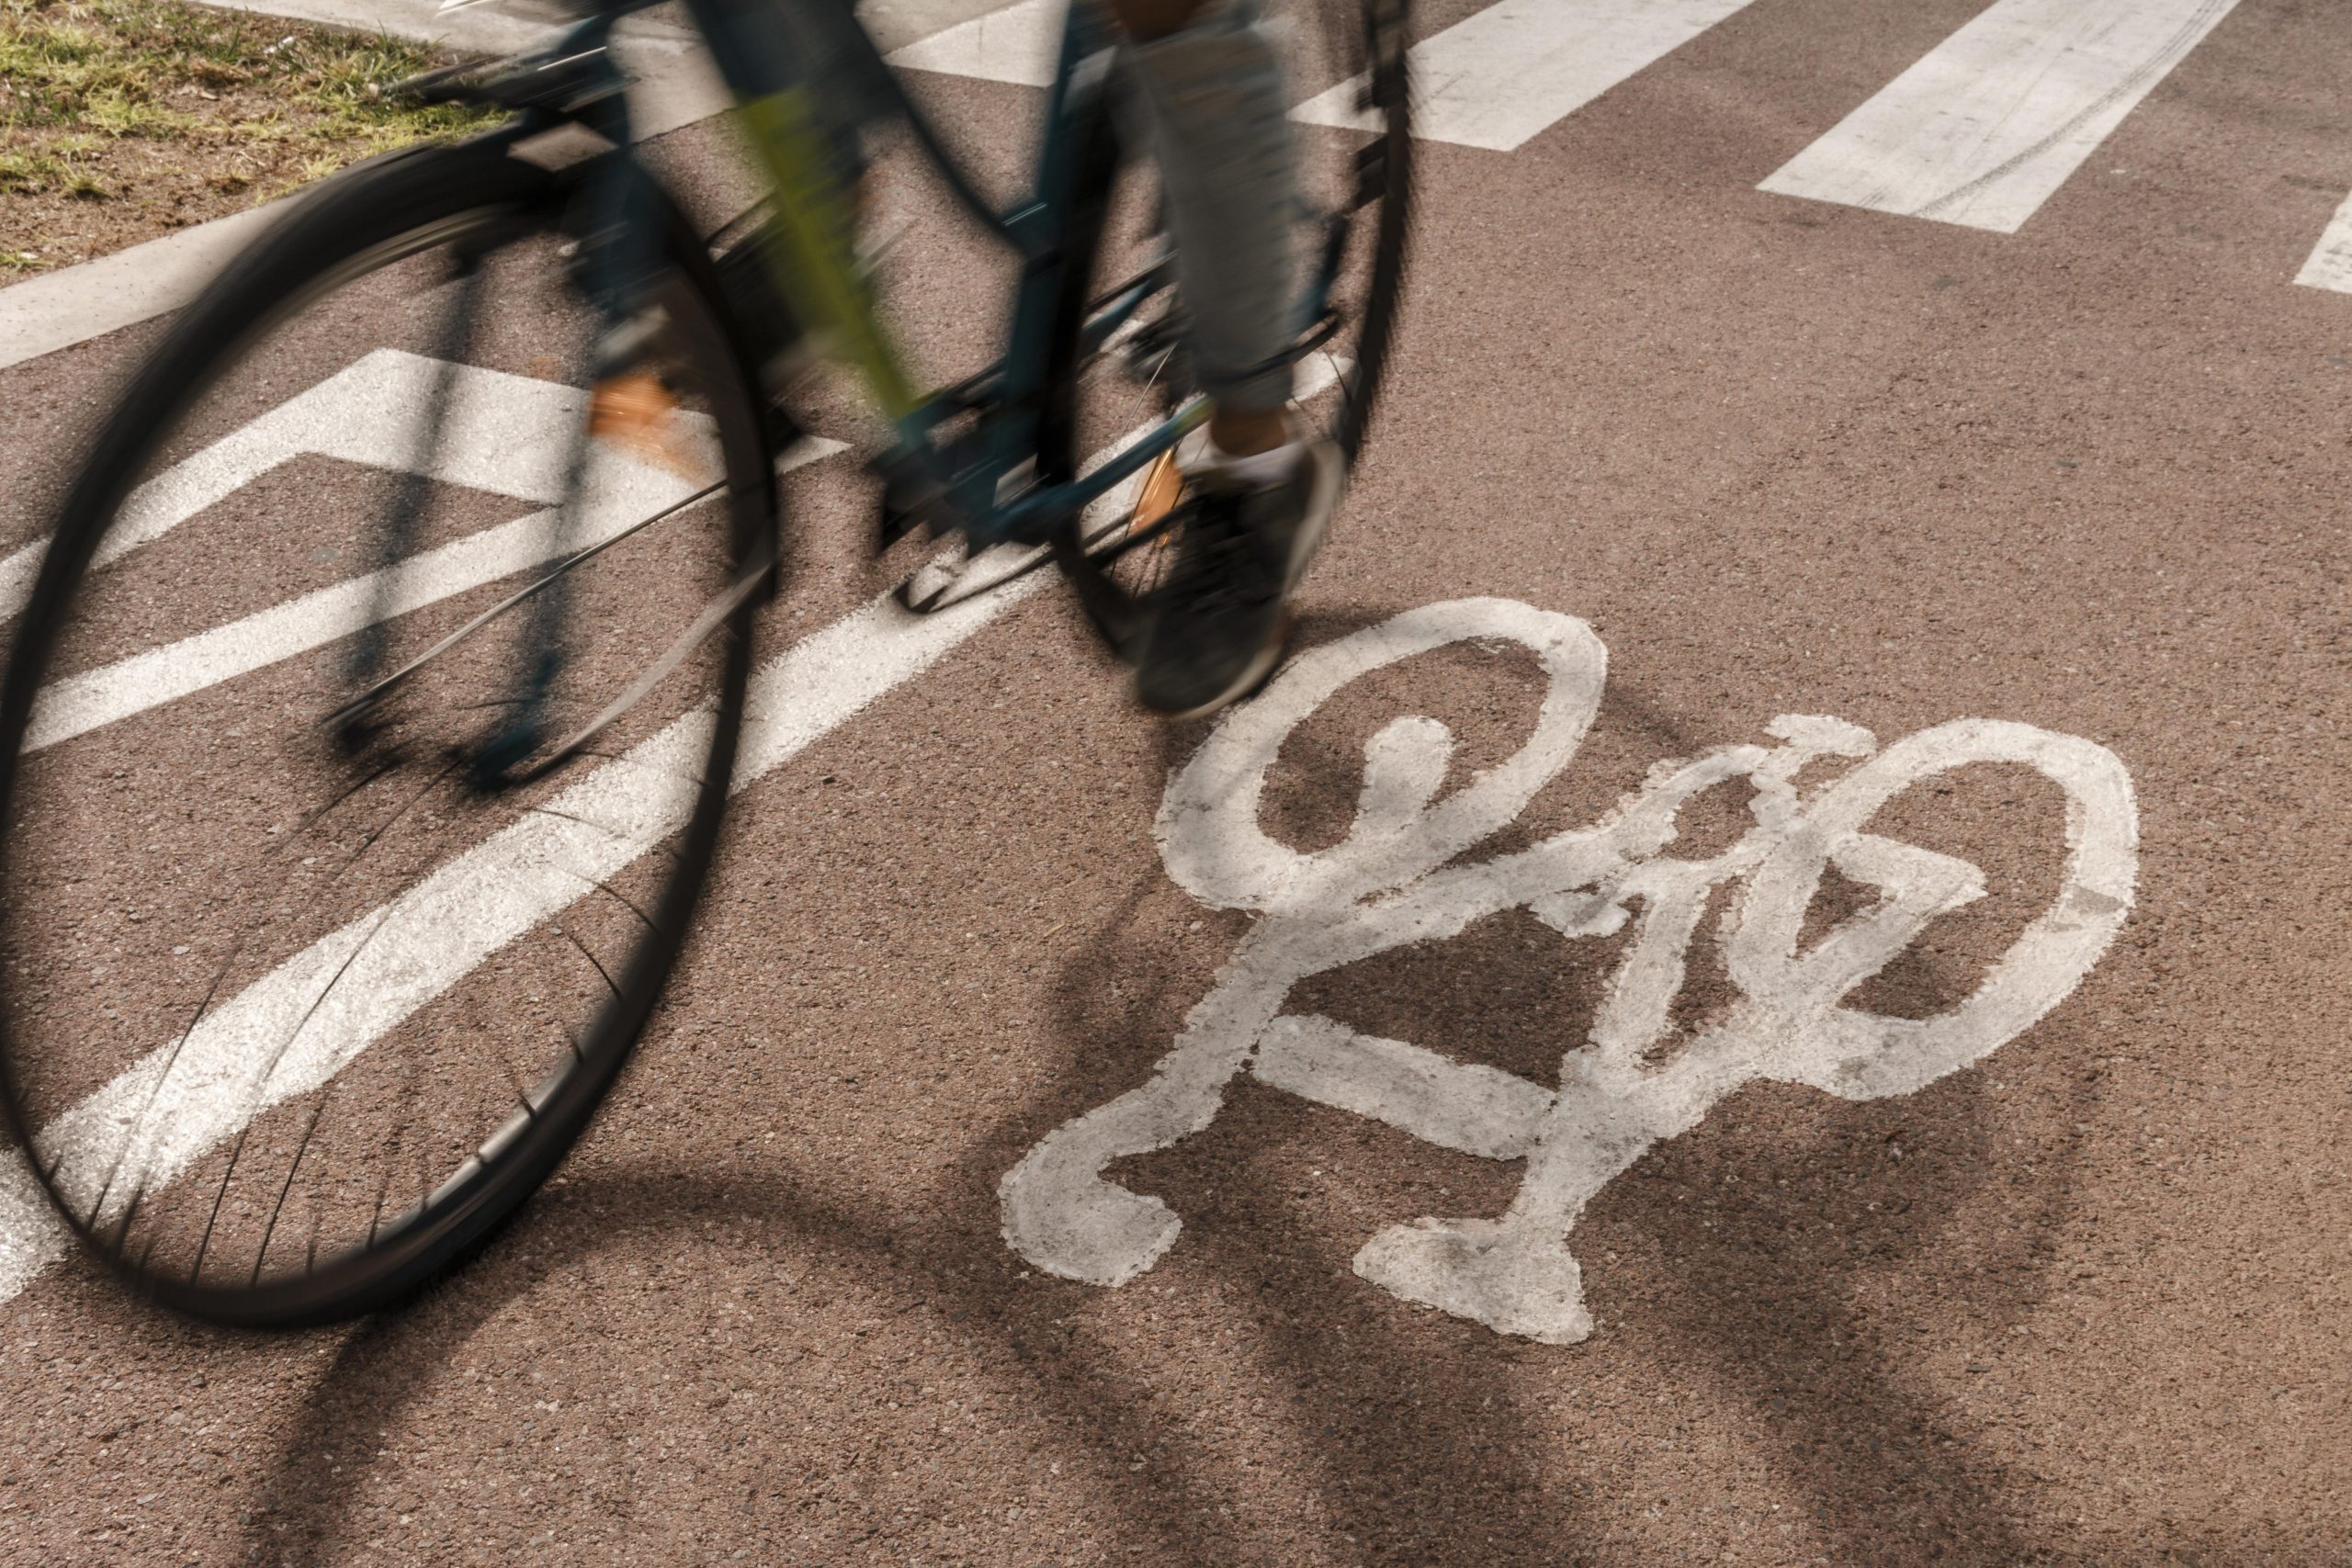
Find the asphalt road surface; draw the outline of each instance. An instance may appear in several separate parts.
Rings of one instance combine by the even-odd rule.
[[[869,481],[827,447],[788,480],[802,570],[761,633],[809,712],[739,795],[698,932],[628,1077],[558,1179],[480,1259],[396,1316],[294,1337],[220,1334],[140,1309],[22,1210],[0,1258],[0,1558],[11,1562],[1505,1563],[2352,1562],[2346,948],[2352,359],[2352,17],[2299,0],[1758,0],[1474,5],[1427,7],[1416,269],[1376,440],[1302,598],[1299,660],[1223,727],[1150,721],[1050,582],[915,631],[870,610]],[[333,655],[293,637],[202,679],[150,682],[50,742],[102,786],[66,832],[130,850],[62,952],[92,974],[14,977],[137,1027],[158,1002],[104,984],[105,959],[204,910],[140,794]],[[331,497],[368,467],[348,420],[322,419],[257,510],[286,535],[175,534],[125,564],[141,617],[93,666],[338,582]],[[0,370],[0,548],[35,542],[84,431],[161,329],[150,323]],[[1028,6],[929,40],[922,89],[995,180],[1011,182],[1039,101]],[[926,355],[984,353],[1003,281],[913,184],[892,289]],[[665,137],[662,163],[714,209],[741,177],[712,125]],[[447,480],[454,540],[527,513],[528,485]],[[204,439],[238,432],[337,367],[208,412]],[[527,313],[479,360],[514,383],[532,376]],[[494,599],[511,560],[468,580],[436,615]]]

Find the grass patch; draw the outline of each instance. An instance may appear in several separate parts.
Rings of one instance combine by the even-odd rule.
[[[458,134],[481,121],[475,110],[414,105],[385,94],[387,85],[455,58],[418,43],[163,0],[0,0],[0,273],[61,265],[265,200],[368,156],[413,142]]]

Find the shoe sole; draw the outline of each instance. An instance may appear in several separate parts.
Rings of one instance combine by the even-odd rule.
[[[1294,590],[1319,548],[1329,521],[1336,510],[1346,474],[1338,449],[1328,441],[1316,443],[1309,451],[1318,468],[1306,517],[1295,539],[1284,584],[1285,597]],[[1278,632],[1219,694],[1208,701],[1179,713],[1154,710],[1164,722],[1178,723],[1206,716],[1255,694],[1268,682],[1285,652],[1295,622],[1286,613]]]

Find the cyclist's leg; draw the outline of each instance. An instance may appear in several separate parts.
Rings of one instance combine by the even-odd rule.
[[[1179,537],[1180,552],[1137,660],[1136,694],[1146,705],[1177,717],[1204,715],[1256,688],[1277,664],[1288,634],[1287,596],[1317,546],[1338,495],[1340,458],[1331,444],[1297,441],[1284,413],[1294,388],[1285,353],[1296,333],[1295,154],[1281,61],[1254,0],[1105,0],[1129,34],[1131,60],[1155,137],[1181,293],[1191,318],[1190,344],[1196,380],[1215,403],[1208,467],[1198,474]]]
[[[1196,378],[1217,407],[1211,437],[1223,451],[1238,456],[1268,451],[1286,439],[1283,412],[1291,394],[1290,368],[1276,362],[1293,337],[1296,276],[1293,248],[1295,150],[1287,118],[1287,93],[1275,45],[1254,0],[1107,0],[1131,43],[1129,52],[1155,141],[1182,293],[1192,317],[1191,346]]]

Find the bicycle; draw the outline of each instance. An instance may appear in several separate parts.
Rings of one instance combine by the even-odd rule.
[[[894,345],[855,234],[854,175],[819,105],[763,30],[767,6],[693,0],[765,179],[763,200],[706,236],[636,151],[613,29],[652,0],[603,0],[538,53],[420,77],[406,91],[505,113],[479,135],[364,164],[311,192],[175,320],[102,428],[38,564],[0,561],[0,608],[24,612],[0,699],[0,1099],[45,1190],[84,1247],[144,1296],[202,1321],[253,1327],[323,1324],[393,1305],[478,1248],[557,1168],[614,1085],[679,957],[713,859],[753,690],[754,638],[787,558],[779,474],[812,453],[795,405],[811,383],[773,374],[781,348],[820,349],[857,374],[885,425],[881,548],[936,547],[898,593],[908,613],[939,613],[1051,560],[1113,649],[1131,651],[1166,556],[1178,445],[1205,416],[1185,382],[1182,311],[1147,180],[1122,153],[1116,58],[1104,23],[1080,3],[1066,21],[1030,192],[992,204],[845,10],[824,12],[919,158],[1020,270],[1001,357],[925,395]],[[1306,68],[1362,85],[1351,125],[1304,130],[1302,327],[1292,356],[1330,387],[1303,410],[1355,457],[1385,376],[1404,256],[1410,184],[1404,0],[1302,0]],[[522,155],[559,130],[592,144],[570,164]]]

